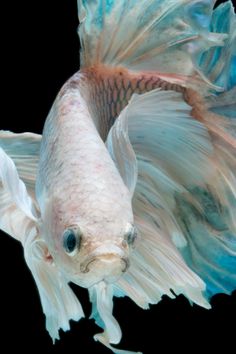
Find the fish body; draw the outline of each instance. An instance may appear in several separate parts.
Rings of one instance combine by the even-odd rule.
[[[78,83],[76,89],[62,92],[47,119],[41,144],[41,154],[38,175],[36,182],[36,195],[41,211],[42,224],[45,241],[50,248],[53,258],[59,254],[59,262],[62,262],[64,270],[68,268],[73,271],[72,279],[79,284],[91,285],[90,281],[86,283],[87,274],[79,269],[86,268],[86,257],[92,258],[93,253],[102,252],[101,248],[107,248],[112,255],[112,249],[118,248],[113,254],[120,253],[124,259],[127,246],[123,237],[127,227],[133,223],[133,215],[131,205],[131,196],[127,188],[124,184],[101,138],[98,133],[89,113],[87,106],[82,97],[79,90],[80,75],[78,75]],[[75,257],[71,257],[65,252],[61,256],[61,249],[63,233],[67,228],[75,228],[80,227],[82,234],[86,233],[86,237],[81,236],[81,250],[79,260]],[[77,280],[78,272],[82,278]],[[98,282],[97,275],[94,281]],[[96,268],[100,265],[96,264]]]
[[[180,75],[170,74],[165,74],[156,72],[150,72],[146,71],[142,72],[133,72],[122,67],[114,68],[100,64],[93,67],[83,69],[82,71],[87,88],[87,97],[89,97],[90,104],[90,108],[92,111],[92,115],[100,125],[95,123],[101,136],[105,139],[109,131],[115,120],[119,115],[123,108],[125,108],[134,93],[140,94],[151,91],[156,88],[160,88],[163,90],[174,90],[178,92],[184,92],[184,81]]]
[[[110,345],[119,343],[122,335],[119,325],[112,314],[114,296],[129,296],[136,304],[145,309],[161,300],[164,293],[172,298],[182,292],[190,301],[210,309],[210,297],[218,292],[229,293],[236,288],[236,226],[235,222],[236,194],[236,150],[235,129],[236,107],[236,69],[235,65],[236,19],[230,0],[213,11],[214,1],[155,0],[125,1],[79,0],[78,4],[80,24],[81,54],[81,68],[61,89],[46,120],[42,136],[31,133],[16,134],[0,131],[0,228],[23,243],[26,261],[36,281],[46,319],[46,327],[53,340],[59,339],[58,329],[69,330],[69,319],[78,320],[84,316],[81,304],[67,283],[71,282],[88,289],[93,308],[92,316],[104,332],[94,337],[116,353],[132,353],[124,350],[115,349]]]

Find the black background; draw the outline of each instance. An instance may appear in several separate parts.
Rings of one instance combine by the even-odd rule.
[[[79,67],[79,43],[76,31],[78,26],[76,0],[56,0],[24,1],[14,0],[1,7],[4,24],[1,37],[1,76],[2,92],[1,129],[11,130],[15,132],[31,131],[41,133],[46,116],[58,91],[63,84]],[[182,295],[175,300],[164,298],[162,302],[147,311],[140,309],[128,299],[116,299],[114,313],[123,330],[123,338],[119,348],[142,351],[146,354],[169,352],[191,352],[195,350],[212,352],[215,345],[225,353],[232,352],[235,345],[236,300],[236,291],[232,296],[218,295],[212,299],[212,310],[205,310],[197,306],[191,306]],[[10,353],[17,348],[19,352],[29,353],[36,352],[57,354],[66,353],[110,353],[107,349],[92,340],[92,336],[100,329],[90,320],[84,319],[77,323],[72,323],[70,332],[61,333],[61,340],[53,346],[44,326],[44,319],[36,287],[24,260],[21,245],[7,235],[0,233],[0,278],[1,282],[0,295],[0,353]],[[90,307],[86,290],[74,287],[88,318]]]

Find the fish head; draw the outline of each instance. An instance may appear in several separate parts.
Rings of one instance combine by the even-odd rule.
[[[118,237],[112,238],[108,237],[99,239],[100,238],[94,239],[91,235],[86,237],[79,228],[70,228],[64,231],[62,243],[64,250],[70,258],[72,258],[77,272],[76,276],[78,279],[78,284],[80,285],[84,283],[90,285],[98,282],[102,280],[109,283],[115,282],[124,273],[128,270],[130,262],[129,258],[131,249],[134,247],[137,237],[137,233],[136,229],[132,224],[128,223]]]
[[[79,285],[87,288],[101,281],[109,283],[115,282],[128,270],[130,263],[130,255],[137,243],[138,233],[133,221],[132,209],[130,204],[130,208],[119,212],[115,206],[109,213],[104,214],[100,213],[99,218],[92,213],[85,218],[78,217],[70,220],[72,222],[62,222],[53,215],[54,225],[50,231],[51,235],[48,239],[49,250],[55,262],[69,280]]]

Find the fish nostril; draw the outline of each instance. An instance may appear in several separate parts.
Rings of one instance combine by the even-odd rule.
[[[128,248],[128,244],[126,240],[122,240],[121,246],[122,244],[123,249],[127,250]]]
[[[80,267],[80,271],[83,273],[88,273],[90,271],[89,266],[91,262],[92,262],[94,261],[90,261],[88,264],[87,262],[85,263],[86,262],[81,263]]]

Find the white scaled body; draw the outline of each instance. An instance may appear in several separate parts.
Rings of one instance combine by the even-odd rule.
[[[93,254],[98,252],[102,256],[103,252],[114,254],[114,263],[116,255],[125,258],[127,249],[124,239],[127,226],[133,224],[133,217],[131,205],[131,195],[124,183],[100,136],[90,115],[86,104],[80,93],[79,83],[80,79],[79,75],[75,78],[79,81],[77,88],[71,90],[68,83],[68,88],[56,101],[46,122],[41,147],[41,154],[38,175],[36,183],[36,195],[41,212],[43,235],[53,257],[58,260],[64,270],[69,272],[68,277],[79,284],[88,287],[104,278],[103,271],[100,276],[98,270],[99,264],[98,260],[90,273],[96,272],[95,276],[82,273],[82,267],[86,268],[86,262],[93,257]],[[81,248],[79,256],[70,256],[61,250],[63,232],[71,226],[75,228],[77,224],[82,234],[81,241]],[[111,269],[113,260],[107,261]],[[109,274],[105,265],[103,270]]]

